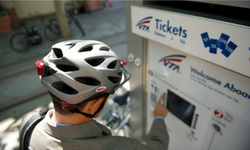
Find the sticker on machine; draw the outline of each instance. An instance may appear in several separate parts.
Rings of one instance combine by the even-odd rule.
[[[250,122],[226,109],[222,106],[215,105],[213,111],[212,110],[212,115],[206,135],[206,139],[204,143],[206,145],[207,149],[235,149],[248,150],[250,146],[250,144],[248,140],[249,139],[250,131]],[[226,144],[221,144],[224,143]]]

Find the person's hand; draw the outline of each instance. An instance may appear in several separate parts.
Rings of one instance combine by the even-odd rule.
[[[164,118],[167,116],[168,110],[166,107],[161,104],[162,100],[163,100],[164,94],[162,94],[158,101],[156,105],[153,114],[154,112],[154,117],[159,116],[163,117]]]

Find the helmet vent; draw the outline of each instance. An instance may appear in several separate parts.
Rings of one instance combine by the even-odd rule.
[[[66,45],[70,46],[69,49],[70,49],[76,45],[76,43],[71,43]]]
[[[71,65],[60,64],[55,66],[57,67],[57,68],[65,72],[75,71],[79,70],[79,68],[75,66]]]
[[[116,67],[117,63],[117,61],[114,61],[110,63],[107,67],[110,69],[114,69]]]
[[[89,77],[76,77],[75,80],[81,83],[93,86],[96,86],[101,85],[100,81],[96,80],[95,78]]]
[[[91,45],[87,45],[89,46],[86,46],[80,49],[79,52],[87,52],[92,50],[93,48],[93,46]]]
[[[59,91],[66,94],[71,94],[71,95],[79,93],[77,91],[63,82],[59,81],[57,82],[52,83],[52,87],[53,87]]]
[[[57,58],[62,58],[63,56],[62,50],[58,48],[53,48],[54,54],[55,54]]]
[[[120,82],[121,78],[109,76],[108,78],[111,82],[115,84],[119,82]]]
[[[99,49],[102,51],[109,51],[111,49],[105,46],[104,46]]]
[[[101,64],[105,59],[103,58],[90,58],[92,59],[87,59],[86,62],[92,66],[97,66]]]

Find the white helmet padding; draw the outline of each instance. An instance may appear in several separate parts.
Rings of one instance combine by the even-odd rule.
[[[52,46],[51,52],[43,58],[43,61],[47,66],[53,70],[53,73],[41,76],[41,83],[52,93],[62,100],[70,104],[76,104],[88,99],[94,96],[99,93],[108,94],[113,93],[116,88],[120,86],[122,77],[124,73],[128,73],[123,67],[123,65],[118,57],[110,48],[110,47],[103,43],[98,41],[88,40],[71,40],[58,43]],[[130,78],[130,73],[129,76],[123,84]]]

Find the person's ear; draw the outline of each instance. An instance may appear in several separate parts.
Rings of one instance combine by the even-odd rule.
[[[104,99],[105,98],[99,98],[93,101],[92,102],[90,109],[90,112],[93,116],[96,111],[100,106]]]

